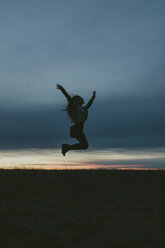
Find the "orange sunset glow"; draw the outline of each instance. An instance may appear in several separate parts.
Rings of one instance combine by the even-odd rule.
[[[76,152],[68,153],[66,157],[63,157],[60,150],[48,149],[25,149],[27,150],[3,151],[0,152],[0,169],[33,169],[56,170],[84,170],[95,169],[93,170],[102,169],[117,169],[134,170],[163,169],[163,167],[155,166],[151,166],[151,161],[164,161],[165,157],[164,149],[142,150],[115,149],[100,150],[94,151],[91,150],[85,153],[81,152]]]

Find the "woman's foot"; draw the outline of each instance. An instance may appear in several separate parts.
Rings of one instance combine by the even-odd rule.
[[[69,149],[69,145],[67,144],[62,144],[62,153],[64,157],[65,155],[65,154]]]

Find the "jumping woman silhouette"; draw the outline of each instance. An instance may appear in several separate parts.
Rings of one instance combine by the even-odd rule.
[[[66,144],[62,144],[62,153],[65,157],[66,152],[70,151],[71,150],[76,150],[87,149],[88,147],[88,142],[85,135],[83,131],[84,123],[87,119],[88,115],[88,110],[89,108],[92,104],[94,100],[96,95],[96,91],[93,92],[93,95],[89,101],[85,106],[81,106],[84,104],[84,100],[81,96],[77,95],[71,97],[66,91],[60,84],[57,84],[57,89],[61,91],[63,93],[67,100],[67,106],[65,110],[67,113],[70,119],[74,124],[70,129],[70,136],[77,139],[80,142],[72,145]]]

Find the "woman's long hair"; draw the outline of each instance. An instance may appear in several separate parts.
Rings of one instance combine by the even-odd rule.
[[[64,112],[65,110],[67,114],[69,119],[72,121],[70,122],[75,122],[76,120],[76,111],[77,113],[76,104],[75,106],[74,102],[76,103],[80,103],[80,97],[82,100],[81,96],[77,95],[74,96],[70,98],[72,98],[72,102],[67,102],[67,104],[66,108],[63,109]]]

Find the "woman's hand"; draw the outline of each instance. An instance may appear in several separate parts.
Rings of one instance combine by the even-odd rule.
[[[95,98],[96,95],[96,91],[93,91],[93,95]]]
[[[56,88],[62,91],[63,90],[65,89],[59,84],[58,85],[57,83]]]

